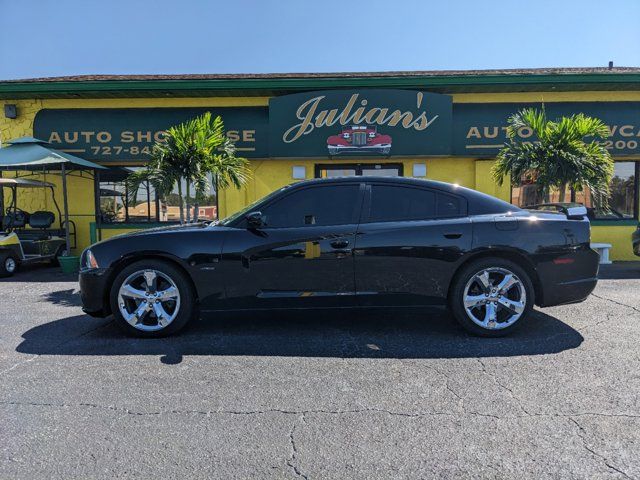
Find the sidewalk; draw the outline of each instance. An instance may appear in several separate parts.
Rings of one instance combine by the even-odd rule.
[[[640,279],[640,261],[626,261],[622,262],[615,262],[612,264],[600,266],[598,278],[603,279]]]

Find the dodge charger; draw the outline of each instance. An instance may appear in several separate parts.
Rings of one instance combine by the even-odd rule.
[[[447,306],[455,319],[471,334],[490,337],[506,335],[529,319],[534,304],[543,307],[582,301],[591,293],[597,282],[598,254],[590,249],[590,226],[584,207],[569,208],[562,212],[527,211],[483,193],[452,184],[407,178],[355,177],[303,181],[280,189],[219,222],[191,224],[144,230],[99,242],[84,251],[81,258],[80,285],[84,312],[94,316],[113,316],[117,324],[130,334],[149,338],[177,333],[195,318],[210,317],[221,310],[355,308],[411,306],[420,310],[434,305]]]

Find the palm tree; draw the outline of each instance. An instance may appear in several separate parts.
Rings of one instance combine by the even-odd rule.
[[[501,186],[505,177],[510,177],[513,186],[519,187],[526,183],[536,182],[539,194],[547,201],[551,190],[559,190],[559,201],[564,202],[567,187],[576,192],[589,190],[595,203],[601,208],[607,209],[609,189],[614,167],[612,157],[603,143],[609,135],[608,127],[599,119],[587,116],[581,113],[551,121],[547,118],[544,105],[541,110],[530,108],[524,109],[509,118],[507,130],[507,141],[498,155],[492,170],[495,179]],[[521,128],[529,128],[535,137],[534,141],[526,142],[519,139],[517,135]]]
[[[245,183],[249,175],[247,159],[236,157],[235,145],[225,135],[223,122],[220,116],[213,118],[209,111],[200,116],[168,129],[162,142],[156,142],[153,147],[150,161],[146,168],[133,173],[127,179],[129,198],[134,199],[140,186],[145,182],[149,182],[155,189],[159,197],[163,198],[171,193],[177,183],[180,208],[180,222],[184,223],[183,201],[182,189],[184,183],[187,199],[191,199],[191,186],[193,185],[196,198],[204,197],[211,188],[210,176],[216,179],[216,194],[218,189],[232,186],[239,188]],[[191,221],[189,205],[187,203],[187,222]]]

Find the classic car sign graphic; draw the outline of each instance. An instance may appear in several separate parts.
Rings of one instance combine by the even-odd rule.
[[[389,155],[391,150],[392,140],[391,136],[379,133],[376,126],[353,125],[348,127],[343,127],[342,132],[337,135],[332,135],[327,138],[327,147],[330,156],[351,153],[359,154],[364,153],[372,153],[384,155]]]

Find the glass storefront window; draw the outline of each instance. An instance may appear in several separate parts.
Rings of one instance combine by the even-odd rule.
[[[118,168],[102,175],[99,186],[100,208],[100,221],[105,224],[114,223],[145,223],[167,221],[160,213],[161,209],[161,203],[157,197],[152,186],[148,184],[142,184],[137,193],[135,201],[130,203],[127,198],[128,191],[125,182],[126,177],[136,168]]]
[[[638,199],[637,192],[638,188],[637,181],[640,168],[640,162],[614,162],[614,174],[610,187],[609,209],[607,211],[596,208],[594,200],[588,189],[582,192],[572,192],[567,190],[564,197],[564,202],[575,202],[585,205],[589,210],[590,218],[600,220],[613,220],[638,219],[637,209]],[[537,190],[537,185],[530,180],[521,186],[512,188],[512,203],[521,207],[525,207],[542,203],[556,203],[561,201],[559,191],[551,192],[547,202],[541,197]]]
[[[177,188],[163,199],[158,197],[152,185],[146,184],[141,185],[134,202],[128,202],[125,179],[136,168],[119,168],[101,177],[100,186],[100,217],[101,223],[135,223],[180,222],[180,202]],[[215,191],[213,187],[209,193],[197,198],[193,194],[188,200],[191,220],[211,221],[217,219],[217,208]],[[183,207],[184,220],[187,220],[187,211],[186,186],[183,182],[182,193],[184,198]]]

